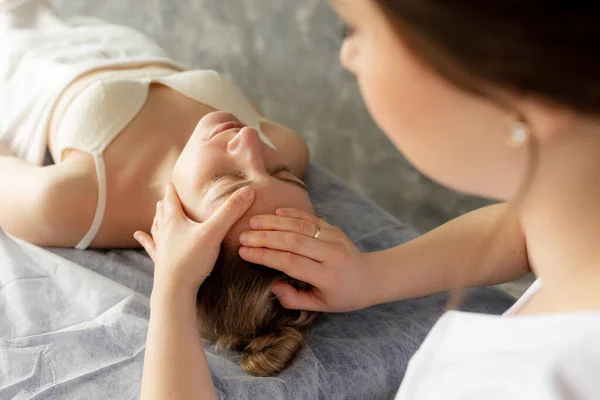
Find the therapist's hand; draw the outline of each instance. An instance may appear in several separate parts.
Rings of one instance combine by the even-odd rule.
[[[275,215],[265,215],[255,216],[250,219],[250,227],[252,231],[241,233],[240,240],[242,246],[239,251],[240,256],[247,261],[278,270],[295,279],[309,283],[314,287],[309,291],[302,291],[284,283],[278,283],[272,287],[272,291],[285,308],[327,312],[342,312],[358,310],[375,304],[377,289],[369,259],[369,255],[360,251],[340,229],[306,212],[294,209],[278,209]],[[319,225],[321,231],[318,239],[313,238]]]
[[[194,295],[207,277],[211,274],[220,252],[221,244],[229,230],[247,211],[253,202],[255,195],[251,188],[244,188],[237,191],[206,221],[198,223],[188,218],[184,212],[180,201],[173,184],[169,183],[163,200],[157,204],[157,210],[151,232],[152,236],[142,232],[135,232],[134,237],[143,246],[155,263],[154,288],[182,291],[191,291]]]

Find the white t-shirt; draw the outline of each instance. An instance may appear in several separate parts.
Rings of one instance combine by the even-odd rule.
[[[434,327],[411,361],[396,400],[428,400],[432,399],[459,400],[600,400],[600,312],[588,312],[512,317],[542,285],[539,280],[505,316],[483,315],[451,311],[445,314]]]

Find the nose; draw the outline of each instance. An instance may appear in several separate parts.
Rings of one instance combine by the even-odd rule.
[[[228,144],[227,149],[236,159],[246,167],[256,171],[264,170],[264,162],[263,151],[259,135],[256,129],[244,127],[232,138]]]

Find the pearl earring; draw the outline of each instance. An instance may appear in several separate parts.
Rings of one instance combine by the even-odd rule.
[[[527,124],[523,118],[519,118],[519,119],[511,124],[510,129],[510,142],[511,146],[516,147],[520,147],[524,145],[529,139],[530,135],[530,130]]]

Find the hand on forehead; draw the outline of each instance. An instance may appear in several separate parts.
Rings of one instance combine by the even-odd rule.
[[[224,241],[230,246],[237,248],[240,246],[239,237],[241,233],[250,230],[249,219],[256,215],[275,214],[275,211],[280,208],[295,208],[314,214],[314,209],[307,194],[300,196],[296,190],[289,195],[275,196],[267,196],[259,191],[257,191],[256,198],[250,209],[240,218],[227,234]]]

